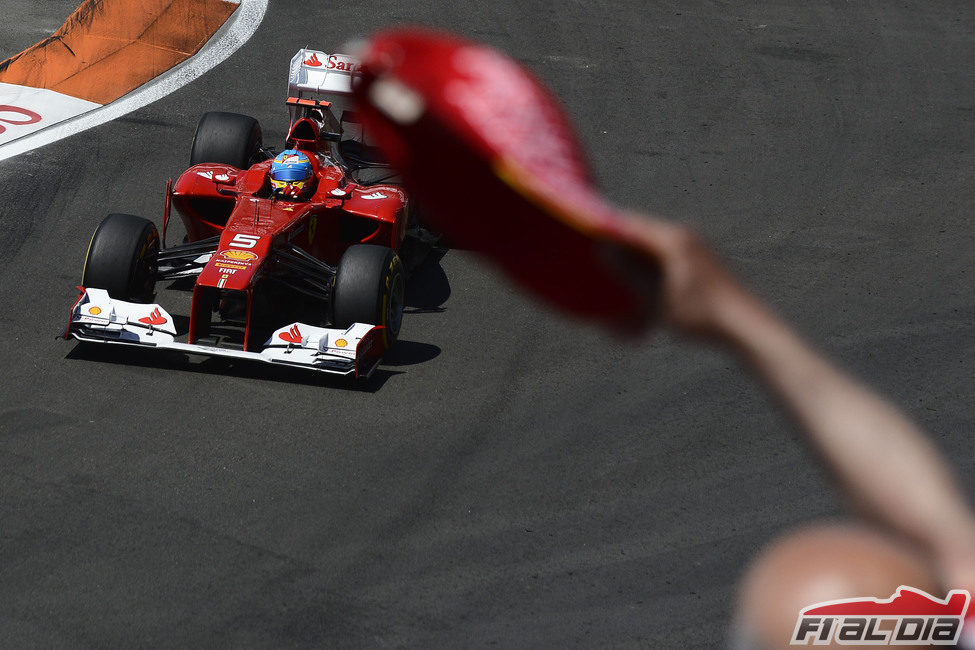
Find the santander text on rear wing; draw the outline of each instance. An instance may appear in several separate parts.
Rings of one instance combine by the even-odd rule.
[[[302,49],[292,58],[289,75],[289,97],[306,97],[320,95],[335,95],[344,96],[352,94],[353,78],[359,75],[360,61],[354,57],[343,54],[327,54],[317,50]]]

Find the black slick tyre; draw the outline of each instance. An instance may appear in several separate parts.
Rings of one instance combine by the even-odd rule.
[[[198,124],[191,149],[190,164],[194,165],[202,163],[221,163],[231,165],[240,169],[246,169],[252,164],[258,161],[262,144],[262,132],[257,120],[249,116],[226,112],[208,112],[203,115]]]
[[[383,326],[384,343],[387,349],[393,345],[398,337],[401,327],[405,293],[405,277],[400,259],[392,249],[382,246],[358,244],[349,247],[341,258],[336,275],[333,296],[333,323],[335,327],[345,328],[357,322]]]
[[[82,276],[82,285],[88,288],[106,289],[111,297],[126,301],[150,301],[154,293],[156,265],[160,244],[159,236],[155,225],[147,220],[133,215],[116,213],[108,215],[94,232],[89,247]]]

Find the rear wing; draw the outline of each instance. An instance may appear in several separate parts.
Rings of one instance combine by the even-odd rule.
[[[289,97],[316,99],[318,95],[332,95],[347,96],[352,94],[353,78],[359,75],[360,61],[352,56],[341,54],[327,54],[323,52],[303,48],[292,58],[289,75]]]
[[[321,109],[321,120],[325,123],[324,134],[328,139],[339,140],[343,131],[343,122],[358,122],[358,118],[350,111],[340,111],[341,117],[337,119],[334,111],[341,107],[333,106],[333,102],[351,96],[355,78],[359,76],[360,61],[353,56],[342,54],[327,54],[321,51],[306,49],[300,49],[291,61],[289,72],[289,82],[287,102],[292,124],[309,109]]]

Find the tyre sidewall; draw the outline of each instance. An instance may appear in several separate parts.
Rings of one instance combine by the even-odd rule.
[[[405,295],[405,281],[402,263],[398,255],[394,253],[385,268],[383,275],[379,312],[382,316],[383,338],[387,348],[391,347],[398,338],[402,323],[403,300]]]

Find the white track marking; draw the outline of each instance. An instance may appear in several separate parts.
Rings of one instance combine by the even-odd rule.
[[[268,0],[240,0],[240,6],[206,44],[193,56],[113,102],[24,136],[0,146],[0,160],[32,150],[125,115],[167,95],[196,79],[226,59],[251,38],[262,21],[267,9]]]
[[[101,107],[102,105],[47,89],[16,85],[0,82],[0,145],[13,141],[45,128],[49,124],[53,125]]]

